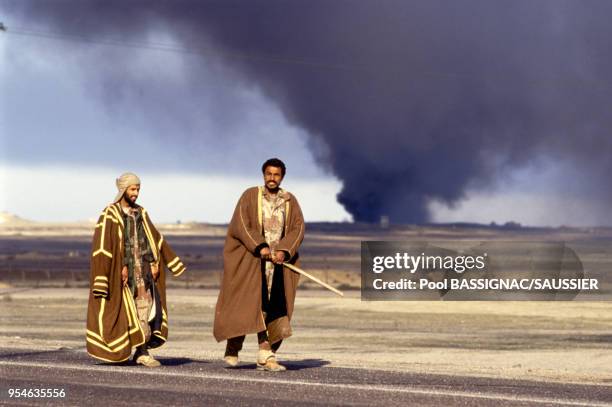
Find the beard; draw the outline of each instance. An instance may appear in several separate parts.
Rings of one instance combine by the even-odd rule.
[[[136,203],[136,199],[132,200],[126,190],[123,195],[123,199],[127,202],[130,207],[135,208],[137,207]]]
[[[271,192],[271,193],[275,193],[279,191],[279,185],[275,183],[274,184],[270,184],[266,183],[266,186],[267,190]]]

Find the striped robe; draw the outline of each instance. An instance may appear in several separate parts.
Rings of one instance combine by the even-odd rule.
[[[87,350],[90,356],[108,362],[121,362],[129,359],[132,348],[144,344],[144,335],[138,321],[136,308],[131,291],[122,285],[121,272],[124,262],[124,224],[120,202],[106,207],[100,216],[95,227],[92,249],[86,340]],[[156,297],[156,316],[152,323],[151,338],[147,344],[151,349],[164,344],[168,336],[168,316],[166,304],[166,291],[165,286],[166,266],[176,278],[186,270],[184,265],[152,223],[146,210],[141,207],[145,233],[155,259],[159,264],[159,276],[155,284]]]

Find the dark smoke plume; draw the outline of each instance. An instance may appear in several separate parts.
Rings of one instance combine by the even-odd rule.
[[[428,219],[427,204],[432,198],[451,204],[462,198],[467,188],[485,188],[503,173],[543,157],[573,165],[584,181],[568,180],[568,184],[604,182],[612,171],[612,113],[612,54],[611,1],[540,0],[402,1],[377,0],[239,1],[78,1],[3,2],[14,12],[59,31],[94,38],[142,39],[153,30],[166,30],[179,39],[186,49],[212,53],[244,79],[258,85],[282,110],[286,117],[311,135],[310,145],[320,163],[333,171],[344,184],[337,200],[359,221],[376,221],[385,214],[394,222],[422,222]],[[592,189],[600,199],[611,199],[610,187]]]

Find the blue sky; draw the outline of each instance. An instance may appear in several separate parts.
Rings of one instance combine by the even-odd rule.
[[[135,171],[144,180],[141,200],[161,221],[192,220],[220,223],[227,222],[237,199],[246,187],[261,183],[260,168],[262,162],[274,156],[280,157],[287,163],[288,173],[283,186],[298,195],[310,220],[350,221],[350,216],[334,199],[341,185],[336,178],[316,164],[305,142],[306,136],[302,130],[288,123],[276,107],[255,88],[228,78],[223,70],[206,72],[197,91],[183,80],[191,60],[201,58],[157,51],[74,43],[34,37],[0,36],[0,85],[2,89],[0,131],[2,147],[0,170],[2,197],[0,209],[28,219],[43,221],[66,221],[90,219],[114,197],[114,179],[124,171]],[[92,53],[108,53],[110,59],[128,60],[124,68],[152,94],[145,99],[129,90],[118,100],[107,100],[104,92],[110,92],[84,69]],[[155,88],[147,74],[165,78],[163,85]],[[125,74],[118,68],[117,75]]]

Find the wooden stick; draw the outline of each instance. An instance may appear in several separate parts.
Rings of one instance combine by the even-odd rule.
[[[319,279],[311,275],[299,268],[291,264],[285,262],[283,265],[299,274],[303,275],[308,278],[322,286],[341,296],[345,296],[342,292],[335,288],[325,283]]]

